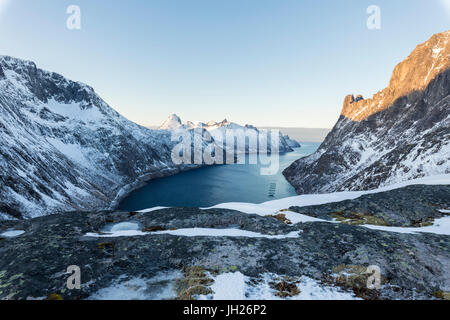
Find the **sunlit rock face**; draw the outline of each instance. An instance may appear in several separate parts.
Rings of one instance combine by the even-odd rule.
[[[371,99],[364,99],[360,95],[355,98],[351,95],[346,97],[342,111],[342,115],[349,119],[356,121],[361,121],[378,112],[385,110],[394,104],[396,100],[426,89],[432,80],[436,78],[440,73],[450,68],[450,31],[446,31],[435,35],[427,41],[419,46],[402,62],[397,65],[393,72],[391,79],[387,88],[377,93]]]
[[[432,36],[430,40],[418,46],[411,55],[395,68],[389,86],[369,100],[351,95],[345,98],[342,113],[337,123],[316,153],[308,157],[299,159],[284,171],[284,175],[296,189],[298,193],[327,192],[339,190],[361,190],[371,189],[401,181],[432,175],[450,173],[450,60],[449,31]]]

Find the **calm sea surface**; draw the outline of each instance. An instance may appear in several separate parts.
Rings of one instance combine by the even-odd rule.
[[[280,169],[276,175],[260,175],[261,165],[227,165],[206,167],[151,181],[141,188],[133,192],[120,203],[120,209],[128,211],[140,210],[157,206],[178,207],[207,207],[226,202],[241,202],[258,203],[296,195],[295,191],[282,175],[282,171],[293,162],[316,151],[321,143],[301,143],[302,147],[297,149],[293,152],[280,155]]]

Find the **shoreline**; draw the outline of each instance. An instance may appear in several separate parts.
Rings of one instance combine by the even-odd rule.
[[[167,167],[162,169],[158,171],[153,171],[140,176],[133,182],[123,186],[116,193],[116,195],[112,201],[110,206],[103,209],[97,211],[112,210],[118,210],[119,208],[120,202],[128,196],[134,191],[146,185],[149,181],[168,177],[173,176],[180,173],[198,169],[210,165],[201,165],[197,164],[187,165],[183,164],[176,167]],[[302,147],[292,148],[292,151],[279,152],[280,155],[294,152]],[[250,154],[245,153],[246,156]],[[218,165],[214,164],[210,166]],[[287,183],[289,181],[286,179]]]
[[[99,209],[98,211],[103,211],[118,210],[120,202],[128,196],[134,191],[144,186],[148,182],[152,180],[163,178],[175,175],[180,173],[193,170],[198,169],[205,165],[181,165],[176,167],[168,167],[161,170],[149,172],[136,178],[133,182],[123,186],[116,193],[116,195],[109,206],[103,209]]]

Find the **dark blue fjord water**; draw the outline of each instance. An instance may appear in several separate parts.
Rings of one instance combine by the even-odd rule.
[[[302,148],[296,148],[295,152],[280,154],[280,168],[276,175],[260,175],[261,165],[233,165],[211,166],[198,169],[163,178],[150,181],[143,187],[133,192],[119,204],[119,209],[127,211],[135,211],[158,206],[177,207],[209,207],[217,204],[229,202],[240,202],[259,203],[296,195],[295,191],[282,175],[282,171],[293,162],[316,151],[321,143],[301,143]]]

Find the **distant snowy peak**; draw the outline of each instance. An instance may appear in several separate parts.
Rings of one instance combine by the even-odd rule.
[[[228,121],[227,118],[219,122],[214,121],[210,121],[206,123],[200,122],[197,125],[190,121],[186,122],[186,124],[183,124],[180,118],[174,114],[173,114],[160,126],[159,130],[167,130],[171,131],[176,130],[188,130],[200,128],[208,131],[213,133],[219,131],[223,133],[223,137],[225,137],[225,130],[234,130],[238,134],[242,130],[252,130],[256,132],[256,136],[260,134],[261,130],[260,130],[254,126],[246,124],[245,126],[240,125],[236,123]],[[279,148],[280,152],[292,152],[294,147],[295,148],[301,147],[299,143],[288,136],[284,136],[279,132],[280,138],[280,146]],[[250,150],[250,153],[257,152],[254,150]],[[223,143],[223,141],[215,141],[218,142]]]
[[[181,118],[175,114],[171,114],[168,118],[159,128],[159,130],[166,130],[189,129],[202,128],[208,130],[213,130],[224,127],[232,129],[233,128],[246,128],[242,126],[235,123],[230,122],[226,119],[220,122],[210,121],[206,123],[200,122],[196,124],[190,121],[188,121],[183,125]]]
[[[161,130],[175,130],[184,127],[180,118],[175,114],[173,114],[169,116],[169,118],[158,128]]]
[[[284,138],[284,139],[288,145],[292,148],[298,148],[302,146],[295,140],[290,138],[289,135],[285,135]]]

